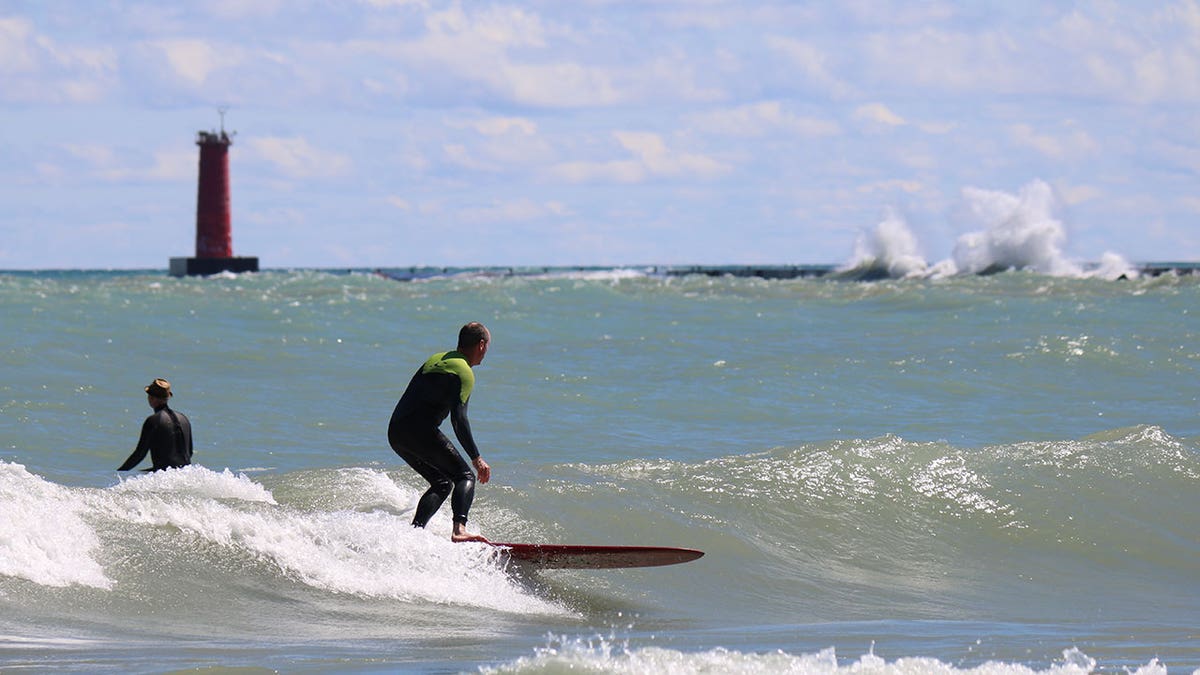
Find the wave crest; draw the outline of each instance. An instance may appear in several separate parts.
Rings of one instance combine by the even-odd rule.
[[[0,460],[0,575],[25,579],[39,585],[55,587],[78,585],[108,590],[113,587],[114,581],[108,577],[97,559],[101,545],[100,538],[85,518],[89,510],[74,490],[54,484],[28,472],[24,466]]]

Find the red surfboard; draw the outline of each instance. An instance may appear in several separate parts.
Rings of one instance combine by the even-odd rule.
[[[493,546],[505,548],[504,553],[514,560],[541,568],[556,569],[603,569],[660,566],[689,562],[704,555],[703,551],[685,548],[650,546],[574,545],[552,544],[502,543],[490,542]]]

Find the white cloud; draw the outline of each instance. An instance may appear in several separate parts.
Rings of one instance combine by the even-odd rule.
[[[130,165],[124,154],[120,154],[111,146],[95,143],[63,144],[62,149],[70,156],[83,162],[89,172],[108,182],[139,181],[171,181],[194,178],[196,173],[196,156],[194,152],[176,149],[158,150],[153,153],[153,162],[147,166]],[[61,176],[67,175],[59,168],[51,174]]]
[[[158,180],[179,180],[191,178],[197,178],[198,169],[196,151],[192,150],[161,150],[154,154],[154,164],[149,167],[144,174],[146,178]]]
[[[553,160],[554,150],[546,140],[539,137],[537,124],[526,118],[512,117],[490,117],[463,121],[451,121],[446,124],[451,128],[464,128],[476,133],[478,137],[459,133],[455,137],[456,142],[443,144],[442,152],[449,161],[461,167],[479,171],[507,171],[515,167],[526,167]]]
[[[262,137],[249,140],[248,145],[252,155],[275,165],[286,175],[293,178],[318,178],[331,177],[348,173],[352,164],[350,159],[344,155],[315,148],[303,137]]]
[[[918,128],[927,134],[938,135],[942,135],[950,133],[959,127],[958,122],[940,121],[926,121],[917,123]]]
[[[84,161],[96,167],[111,166],[115,161],[115,153],[110,146],[97,143],[69,143],[62,146],[71,155]]]
[[[632,183],[641,182],[647,177],[648,173],[644,166],[634,160],[613,160],[602,162],[565,162],[552,167],[551,173],[563,180],[574,183],[581,183],[593,181],[605,181],[621,183]]]
[[[1181,169],[1195,175],[1200,173],[1200,149],[1185,130],[1184,134],[1185,142],[1174,142],[1163,140],[1158,140],[1150,145],[1149,151],[1161,166],[1175,170]]]
[[[661,137],[657,134],[645,132],[616,132],[615,137],[624,148],[632,153],[655,175],[671,176],[684,174],[709,177],[723,173],[729,169],[717,161],[702,155],[687,153],[678,153],[670,151]]]
[[[876,127],[895,127],[907,124],[906,120],[892,111],[882,103],[871,103],[859,106],[854,112],[855,119]]]
[[[1010,137],[1014,142],[1031,148],[1049,158],[1059,160],[1079,159],[1095,154],[1100,147],[1085,130],[1074,128],[1061,135],[1054,135],[1039,133],[1026,124],[1018,124],[1010,127],[1009,131]]]
[[[462,209],[457,212],[458,217],[463,223],[472,224],[503,222],[525,222],[550,217],[556,217],[569,215],[569,211],[562,203],[551,201],[540,203],[528,198],[496,201],[488,206]]]
[[[50,162],[40,161],[34,164],[34,174],[38,180],[53,184],[59,183],[67,176],[67,172],[60,165]]]
[[[709,157],[695,153],[675,152],[669,149],[660,135],[648,132],[619,131],[614,133],[614,137],[621,146],[634,157],[628,159],[593,162],[566,162],[553,167],[552,174],[570,182],[582,182],[597,180],[624,183],[635,183],[658,177],[669,178],[673,177],[712,178],[730,171],[730,167]]]
[[[496,169],[495,165],[477,159],[467,148],[464,144],[458,143],[444,145],[442,149],[444,154],[449,162],[463,168],[485,171]]]
[[[863,60],[865,83],[894,95],[911,94],[915,89],[930,93],[936,91],[956,93],[985,92],[989,94],[1042,92],[1059,85],[1049,75],[1057,64],[1046,65],[1042,60],[1055,57],[1045,53],[1045,47],[1026,35],[1020,40],[999,28],[974,32],[959,28],[956,24],[938,24],[905,31],[883,31],[872,34],[865,39],[857,55]]]
[[[508,117],[492,117],[472,122],[471,125],[478,133],[489,136],[497,136],[512,133],[528,136],[536,135],[537,125],[529,119]]]
[[[1060,183],[1055,185],[1054,191],[1059,197],[1063,203],[1069,206],[1073,206],[1100,199],[1104,197],[1104,192],[1098,188],[1090,185],[1069,185]]]
[[[1089,89],[1110,98],[1141,103],[1160,101],[1194,101],[1200,98],[1200,7],[1195,0],[1150,5],[1109,3],[1085,6],[1062,16],[1047,32],[1046,41],[1064,53],[1059,60],[1083,65],[1076,81],[1067,81],[1073,89]]]
[[[101,173],[102,177],[114,181],[129,179],[164,181],[195,179],[198,170],[196,152],[188,150],[165,150],[154,152],[154,163],[148,167],[135,169],[121,168],[115,168]]]
[[[412,6],[410,7],[425,8],[429,7],[429,0],[363,0],[367,5],[380,8],[405,7]]]
[[[910,194],[914,194],[919,192],[925,187],[920,181],[896,179],[891,180],[879,181],[858,186],[857,191],[864,194],[881,193],[892,193],[898,191]]]
[[[485,76],[498,91],[510,96],[520,104],[554,107],[576,107],[617,104],[627,100],[628,96],[622,93],[614,82],[613,74],[605,69],[584,66],[574,62],[562,62],[546,64],[517,64],[509,62]]]
[[[458,41],[471,40],[490,45],[535,47],[545,45],[546,27],[537,15],[516,7],[492,6],[477,12],[466,12],[461,5],[455,4],[447,9],[430,15],[425,22],[433,35],[445,36]]]
[[[33,70],[37,61],[31,41],[33,31],[31,21],[19,18],[0,18],[0,73],[27,72]]]
[[[49,37],[34,30],[33,22],[19,18],[0,18],[0,72],[31,72],[54,69],[66,71],[101,72],[112,69],[115,65],[114,52],[110,47],[63,46]]]
[[[454,82],[457,96],[480,98],[500,97],[520,105],[553,108],[584,108],[617,106],[652,100],[714,101],[725,95],[719,87],[698,85],[694,53],[675,50],[644,56],[639,53],[624,54],[598,48],[596,43],[611,39],[602,29],[585,26],[585,34],[524,9],[463,3],[431,14],[425,20],[426,33],[412,40],[357,40],[346,46],[354,52],[411,72],[407,91],[443,92]],[[426,73],[437,73],[436,77],[422,76]]]
[[[805,137],[835,136],[841,133],[841,127],[834,121],[817,117],[795,115],[785,109],[780,101],[762,101],[741,106],[706,112],[692,117],[693,126],[702,131],[736,137],[761,137],[774,135],[780,132]]]
[[[172,71],[192,85],[203,85],[211,73],[221,68],[235,65],[239,60],[232,55],[235,50],[217,48],[205,40],[196,39],[160,40],[152,45],[162,51]]]
[[[1178,202],[1181,207],[1192,213],[1200,214],[1200,198],[1188,196],[1178,198]]]
[[[834,74],[828,63],[828,58],[824,51],[812,44],[789,37],[769,36],[766,40],[766,45],[786,57],[792,65],[797,67],[806,80],[836,98],[848,96],[853,93],[853,88],[844,82]]]
[[[284,0],[211,0],[202,4],[206,10],[223,19],[235,20],[253,17],[269,17],[278,13],[285,5]]]
[[[385,202],[398,209],[407,212],[413,209],[412,204],[407,200],[398,196],[390,196],[385,198]]]
[[[492,7],[477,11],[468,11],[458,4],[448,9],[430,15],[426,21],[427,34],[414,41],[398,43],[362,42],[355,45],[358,50],[397,59],[402,64],[439,72],[441,78],[449,77],[479,84],[524,104],[551,106],[610,104],[622,99],[613,86],[611,74],[605,69],[584,66],[573,60],[559,56],[546,63],[516,61],[510,54],[510,50],[521,50],[527,59],[540,54],[545,57],[548,38],[563,31],[545,24],[539,16],[519,8]]]
[[[117,58],[115,50],[108,46],[95,47],[76,45],[62,46],[55,40],[36,31],[32,22],[26,19],[14,17],[6,18],[0,17],[0,100],[27,102],[70,103],[85,103],[99,100],[110,94],[115,84]]]

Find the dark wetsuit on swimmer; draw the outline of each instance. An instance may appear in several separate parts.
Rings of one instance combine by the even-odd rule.
[[[140,463],[149,451],[152,461],[153,471],[190,465],[193,452],[192,434],[190,422],[184,413],[172,410],[165,404],[154,409],[154,413],[145,419],[136,448],[127,460],[119,467],[118,471],[128,471]]]
[[[475,477],[469,465],[438,427],[449,414],[456,437],[469,457],[474,461],[480,454],[472,435],[467,415],[467,406],[475,381],[473,371],[462,353],[456,350],[432,355],[416,372],[394,410],[389,424],[388,439],[393,450],[431,485],[420,499],[412,522],[414,526],[424,527],[445,500],[450,496],[454,522],[465,524],[474,497]]]

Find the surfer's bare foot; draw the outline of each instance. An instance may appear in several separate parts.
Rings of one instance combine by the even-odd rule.
[[[452,535],[452,542],[479,542],[488,543],[487,539],[481,535],[467,532],[465,525],[455,523]]]

